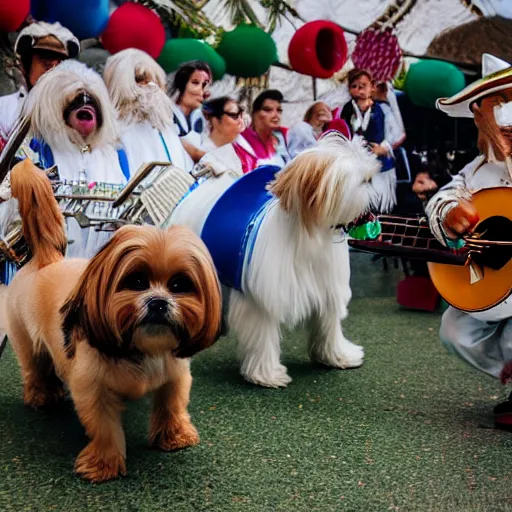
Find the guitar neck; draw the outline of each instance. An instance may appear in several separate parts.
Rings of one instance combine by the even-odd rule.
[[[367,252],[378,253],[390,256],[456,265],[465,265],[467,258],[467,250],[454,250],[446,248],[435,238],[430,230],[427,219],[420,216],[410,217],[394,215],[380,215],[376,218],[380,223],[382,232],[376,240],[363,240],[349,239],[348,244],[355,249]]]

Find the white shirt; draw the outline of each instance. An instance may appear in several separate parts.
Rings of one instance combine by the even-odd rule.
[[[82,153],[80,149],[76,146],[63,151],[52,150],[54,162],[57,166],[60,179],[68,181],[80,181],[82,176],[89,183],[105,183],[122,185],[126,183],[126,179],[121,168],[117,151],[113,146],[105,146],[95,149],[91,152]],[[85,170],[85,176],[81,175]]]
[[[201,143],[206,125],[206,121],[200,108],[193,110],[187,118],[179,106],[173,103],[172,109],[175,117],[175,126],[180,138],[186,141],[197,148],[201,148]],[[194,130],[199,126],[203,127],[200,132]]]
[[[192,170],[194,163],[183,146],[173,126],[168,126],[165,130],[161,132],[152,127],[148,121],[141,123],[133,123],[122,127],[121,140],[129,162],[130,176],[133,176],[143,164],[156,161],[163,162],[171,161],[177,167],[188,172]]]
[[[385,123],[385,140],[389,142],[390,146],[394,146],[395,144],[403,142],[405,135],[405,131],[401,128],[400,122],[397,118],[390,105],[386,103],[378,103],[384,113]]]
[[[204,141],[202,149],[208,152],[200,159],[199,163],[200,165],[205,164],[211,165],[218,174],[231,171],[238,176],[242,176],[243,174],[242,165],[240,159],[234,149],[232,143],[226,144],[218,148],[213,141],[209,138]],[[205,149],[208,147],[213,149]],[[241,138],[240,135],[237,140]]]
[[[0,97],[0,137],[7,141],[15,123],[19,116],[24,102],[27,96],[27,93],[23,87],[20,90],[14,93]]]
[[[317,145],[317,139],[312,125],[304,121],[301,121],[293,126],[289,131],[287,136],[288,140],[288,149],[289,153],[292,158],[306,149],[313,147]]]
[[[201,149],[206,152],[214,151],[220,147],[212,140],[210,136],[208,136],[204,138],[203,139],[201,143]]]

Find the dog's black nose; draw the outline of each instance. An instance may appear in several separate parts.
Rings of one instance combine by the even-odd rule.
[[[166,300],[157,298],[149,298],[146,304],[149,311],[153,313],[163,313],[167,312],[168,308],[168,303]]]

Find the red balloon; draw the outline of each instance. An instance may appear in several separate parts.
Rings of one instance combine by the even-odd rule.
[[[136,48],[144,51],[154,58],[159,56],[165,43],[165,29],[158,15],[148,8],[139,4],[129,2],[122,5],[114,11],[109,20],[107,27],[101,36],[101,41],[104,47],[112,54],[128,48]]]
[[[30,0],[0,0],[0,31],[5,32],[14,32],[19,28],[28,16],[30,9]]]
[[[288,55],[291,67],[297,72],[317,78],[329,78],[343,67],[348,57],[348,49],[343,30],[340,26],[330,21],[318,20],[307,23],[296,31],[289,44]]]

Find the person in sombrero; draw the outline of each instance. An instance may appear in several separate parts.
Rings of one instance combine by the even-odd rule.
[[[473,118],[478,130],[478,147],[481,154],[466,166],[428,202],[426,210],[432,232],[440,242],[449,247],[458,248],[462,246],[462,236],[473,229],[478,221],[478,215],[472,203],[472,193],[482,189],[499,186],[512,186],[512,68],[510,64],[488,54],[482,56],[482,78],[450,98],[442,98],[437,101],[437,107],[450,116]],[[512,382],[512,296],[497,306],[484,312],[468,313],[449,307],[442,317],[440,336],[446,347],[477,369],[506,382]],[[512,426],[512,395],[494,408],[494,418],[496,426]]]

